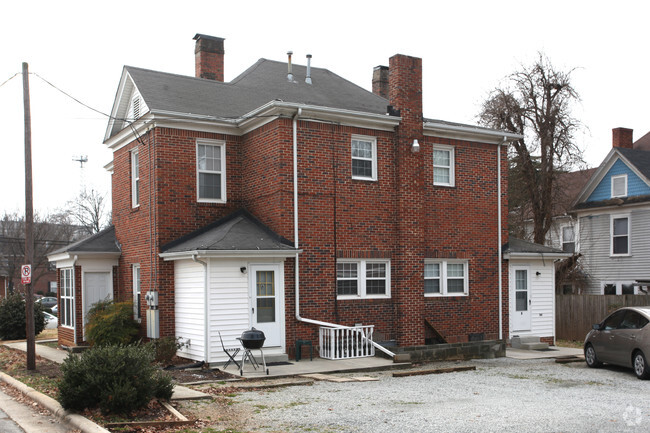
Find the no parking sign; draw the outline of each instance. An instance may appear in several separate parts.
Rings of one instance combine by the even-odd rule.
[[[22,265],[21,268],[21,283],[24,284],[31,284],[31,265]]]

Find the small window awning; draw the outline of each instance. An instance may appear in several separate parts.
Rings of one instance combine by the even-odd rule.
[[[203,257],[234,257],[253,256],[276,257],[292,257],[301,251],[294,248],[293,243],[277,234],[258,220],[246,210],[240,210],[207,226],[167,244],[162,247],[160,257],[167,261],[186,259],[199,255]]]

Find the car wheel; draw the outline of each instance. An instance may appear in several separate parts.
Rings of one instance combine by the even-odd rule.
[[[585,355],[585,360],[588,367],[593,368],[597,368],[601,366],[602,364],[598,359],[595,351],[592,345],[590,344],[586,346],[584,351]]]
[[[644,354],[639,350],[634,353],[633,358],[633,366],[636,376],[640,379],[646,380],[646,379],[650,378],[650,370],[646,361]]]

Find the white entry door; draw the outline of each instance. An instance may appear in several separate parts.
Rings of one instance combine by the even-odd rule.
[[[281,269],[280,265],[270,264],[272,265],[254,265],[250,266],[251,300],[251,325],[265,334],[266,340],[263,347],[273,347],[282,346],[284,333],[283,324],[283,288],[281,282]]]
[[[512,284],[514,283],[514,311],[511,316],[512,322],[512,327],[513,331],[527,331],[531,329],[531,315],[530,308],[531,304],[530,297],[530,291],[529,268],[514,268],[514,276]]]
[[[83,307],[84,329],[84,337],[85,335],[85,326],[88,321],[88,312],[94,303],[107,299],[112,299],[113,297],[111,279],[111,272],[84,272],[83,291]]]

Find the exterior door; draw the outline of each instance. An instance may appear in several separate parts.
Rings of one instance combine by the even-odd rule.
[[[282,346],[283,336],[282,300],[283,292],[280,282],[280,277],[281,269],[279,265],[254,265],[250,267],[251,273],[251,325],[265,334],[266,340],[263,347]]]
[[[112,299],[113,297],[111,282],[111,272],[84,272],[83,293],[83,308],[84,330],[84,338],[85,336],[85,326],[88,321],[88,313],[93,304],[106,299]]]
[[[512,315],[511,314],[513,331],[531,331],[530,295],[529,270],[526,266],[521,268],[514,268],[514,311]]]

